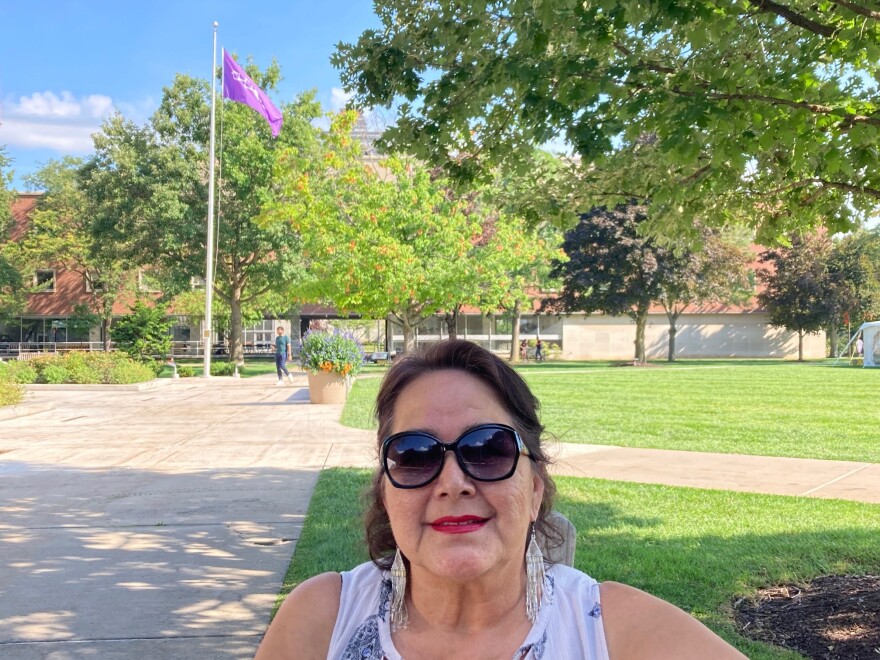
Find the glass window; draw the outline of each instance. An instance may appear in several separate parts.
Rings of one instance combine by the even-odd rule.
[[[506,354],[504,355],[509,355],[511,347],[511,342],[508,340],[493,340],[491,350],[496,352]]]
[[[495,334],[506,335],[512,334],[512,320],[509,315],[495,317]]]
[[[50,323],[49,341],[56,342],[63,342],[67,341],[67,324],[66,319],[52,319]]]
[[[40,292],[55,292],[55,270],[51,269],[36,270],[34,283]]]
[[[479,335],[488,334],[488,320],[481,314],[470,314],[466,316],[466,326],[468,335]]]
[[[104,283],[95,275],[88,272],[84,277],[85,281],[85,288],[87,292],[103,292],[105,289]]]
[[[537,318],[535,315],[523,315],[520,320],[520,332],[523,334],[537,334],[538,329]]]
[[[442,319],[438,316],[430,316],[419,325],[419,335],[439,335],[441,332],[441,327]]]

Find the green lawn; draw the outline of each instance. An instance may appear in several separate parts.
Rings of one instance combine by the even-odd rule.
[[[592,479],[558,478],[559,498],[556,507],[573,522],[578,532],[575,566],[599,580],[616,580],[639,587],[674,603],[697,616],[752,659],[800,658],[795,654],[742,638],[735,631],[731,617],[731,602],[761,587],[792,581],[804,581],[828,573],[864,574],[880,572],[880,507],[859,503],[634,484]],[[313,496],[306,523],[284,582],[282,596],[303,579],[321,572],[346,570],[367,559],[360,520],[361,495],[368,485],[369,471],[333,469],[322,473]]]
[[[829,367],[828,361],[801,364],[771,360],[729,361],[698,360],[639,367],[619,367],[607,362],[529,364],[519,369],[542,403],[542,418],[551,436],[565,442],[713,452],[880,462],[880,370]],[[360,428],[375,428],[370,414],[380,381],[361,377],[355,384],[342,418],[344,424]]]

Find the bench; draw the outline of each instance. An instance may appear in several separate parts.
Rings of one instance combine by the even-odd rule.
[[[57,353],[51,352],[41,352],[19,352],[16,358],[17,360],[24,361],[35,359],[41,356],[55,355]]]
[[[368,361],[377,364],[386,364],[389,359],[389,352],[374,352],[368,356]]]

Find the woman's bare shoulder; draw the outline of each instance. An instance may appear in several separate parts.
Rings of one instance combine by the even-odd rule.
[[[746,658],[695,618],[668,602],[633,587],[614,582],[604,582],[599,585],[606,639],[611,657],[693,660],[709,657],[725,660]]]
[[[339,608],[341,588],[341,577],[339,573],[323,573],[300,583],[286,598],[269,627],[254,660],[293,658],[313,659],[326,659]]]

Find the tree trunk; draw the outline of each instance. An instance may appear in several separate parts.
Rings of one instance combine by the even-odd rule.
[[[447,327],[448,339],[452,340],[457,339],[457,320],[461,305],[457,305],[453,307],[452,312],[444,312],[444,319]]]
[[[803,338],[804,334],[803,330],[798,330],[798,361],[803,361]]]
[[[385,351],[390,354],[392,352],[393,342],[393,323],[390,317],[386,316],[385,321],[385,335],[384,339]]]
[[[521,309],[520,302],[518,299],[514,304],[512,311],[511,318],[512,325],[511,334],[512,340],[510,361],[514,363],[518,362],[520,357],[520,327]]]
[[[111,349],[111,336],[110,332],[111,318],[106,316],[101,319],[101,333],[103,344],[103,351],[108,353]]]
[[[830,357],[837,358],[838,348],[838,335],[837,328],[838,326],[837,321],[832,321],[829,325],[829,327],[827,331],[828,333],[830,345]]]
[[[667,311],[667,315],[669,320],[668,341],[668,355],[667,362],[675,362],[675,341],[677,329],[676,324],[679,313],[677,312],[671,312]]]
[[[243,346],[242,337],[243,331],[242,322],[242,290],[241,286],[236,284],[232,286],[230,304],[231,316],[230,323],[229,360],[235,364],[241,366],[244,364],[243,355]],[[209,345],[208,350],[212,349]]]
[[[401,315],[403,334],[403,353],[411,353],[415,346],[414,327],[410,322],[408,315]]]
[[[647,319],[647,308],[638,308],[635,313],[636,328],[635,347],[635,360],[639,363],[646,363],[645,346],[645,331]]]

